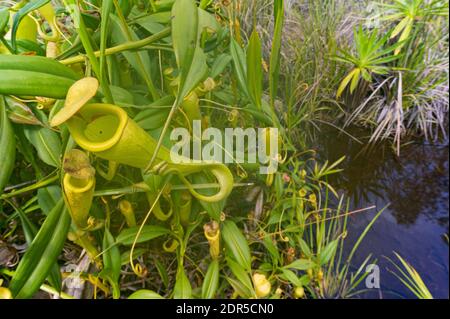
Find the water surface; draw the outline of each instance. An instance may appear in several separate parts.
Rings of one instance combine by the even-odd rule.
[[[426,143],[412,144],[403,147],[399,159],[388,145],[367,148],[346,135],[333,130],[324,130],[316,147],[321,158],[333,161],[346,154],[346,161],[340,166],[346,170],[332,178],[330,182],[350,197],[352,208],[356,209],[376,205],[378,210],[390,205],[380,217],[361,245],[355,259],[355,264],[360,264],[370,253],[376,258],[381,269],[381,291],[372,291],[367,297],[398,298],[409,298],[414,296],[388,271],[394,268],[385,257],[394,258],[393,251],[397,252],[417,269],[435,298],[449,298],[449,248],[447,238],[449,231],[449,209],[448,144],[432,145]],[[351,216],[347,246],[351,247],[361,233],[376,214],[375,210],[371,212]]]

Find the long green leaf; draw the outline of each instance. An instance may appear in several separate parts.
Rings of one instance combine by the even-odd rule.
[[[249,274],[244,267],[243,267],[232,259],[231,258],[227,258],[227,264],[230,269],[237,280],[241,283],[247,297],[250,297],[254,295],[254,291],[251,278],[250,278]]]
[[[141,243],[169,234],[170,230],[166,228],[160,226],[148,225],[149,226],[144,226],[140,235],[135,242]],[[124,245],[132,245],[139,231],[139,227],[135,227],[131,228],[125,229],[116,237],[116,243]]]
[[[212,299],[217,294],[217,290],[219,285],[219,263],[217,259],[214,259],[209,266],[203,282],[202,289],[202,298],[205,299]]]
[[[22,209],[17,207],[14,207],[19,215],[21,222],[23,231],[28,245],[31,245],[35,237],[38,232],[38,228],[30,221],[28,217]],[[57,262],[55,262],[52,267],[49,274],[48,279],[49,282],[59,293],[62,289],[62,278],[59,266]]]
[[[103,256],[103,262],[104,268],[101,275],[106,274],[107,279],[109,279],[113,288],[113,297],[117,300],[120,296],[119,282],[121,267],[121,257],[120,252],[118,247],[115,243],[114,238],[107,228],[105,229],[103,241],[103,248],[104,252],[102,256]]]
[[[247,51],[247,87],[250,94],[253,102],[255,106],[259,109],[261,109],[262,91],[263,72],[262,69],[262,47],[260,38],[258,33],[255,29],[251,35],[249,45]]]
[[[281,58],[280,54],[281,50],[282,33],[284,21],[284,0],[274,0],[274,10],[275,22],[274,33],[272,42],[272,46],[270,58],[269,74],[270,90],[270,95],[271,107],[274,108],[275,100],[277,95],[278,87],[279,74],[280,72]]]
[[[176,278],[176,283],[174,289],[174,299],[190,299],[192,296],[192,288],[188,278],[182,265],[178,270]]]
[[[101,10],[101,27],[100,50],[100,70],[99,78],[102,83],[103,81],[102,89],[106,89],[104,93],[108,103],[114,104],[113,95],[112,97],[111,91],[107,83],[106,64],[106,60],[105,51],[107,47],[108,35],[109,35],[110,27],[109,20],[110,22],[110,14],[113,8],[113,0],[103,0]]]
[[[233,37],[230,42],[230,52],[234,63],[234,67],[239,86],[244,93],[246,97],[250,99],[250,95],[247,88],[247,72],[246,55],[243,49],[239,45]]]
[[[71,219],[65,207],[64,202],[62,198],[47,217],[44,223],[30,246],[21,260],[15,272],[9,288],[12,292],[14,297],[19,299],[26,298],[31,298],[45,280],[54,264],[63,247],[70,225]]]
[[[49,165],[54,167],[59,168],[61,164],[60,160],[62,152],[62,147],[60,138],[58,134],[54,131],[46,127],[26,126],[24,130],[25,135],[30,142],[36,149],[39,157],[42,161]],[[40,120],[45,123],[47,122],[46,116],[42,112],[38,112],[37,115]]]
[[[242,267],[249,272],[251,269],[251,256],[249,247],[246,239],[235,223],[230,220],[224,221],[222,232],[222,237],[225,243],[226,249],[230,256]]]
[[[180,82],[177,97],[178,102],[181,103],[184,99],[207,75],[208,69],[206,63],[206,57],[203,51],[199,46],[198,38],[199,18],[198,9],[194,0],[179,0],[175,2],[172,11],[172,34],[173,46],[176,59],[180,72]]]
[[[309,260],[305,259],[299,259],[284,267],[285,268],[289,269],[304,270],[313,269],[311,268],[315,267],[315,263]]]
[[[0,195],[2,194],[5,187],[9,180],[14,169],[15,164],[16,150],[16,141],[13,129],[11,124],[7,115],[5,102],[4,97],[0,94],[0,161],[1,165],[0,174]]]

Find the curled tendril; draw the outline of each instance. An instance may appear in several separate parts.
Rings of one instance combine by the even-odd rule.
[[[145,278],[148,274],[148,271],[146,267],[144,267],[139,263],[135,265],[132,265],[133,272],[139,277],[141,278]]]
[[[167,253],[172,253],[176,251],[176,250],[179,246],[179,242],[175,239],[169,239],[163,243],[163,247],[164,251],[169,252]]]

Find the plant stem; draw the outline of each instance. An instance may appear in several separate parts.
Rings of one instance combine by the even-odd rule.
[[[70,295],[63,292],[59,292],[51,286],[44,284],[39,288],[43,291],[46,292],[55,296],[57,296],[62,299],[75,299],[74,297]]]
[[[144,193],[152,190],[144,183],[139,183],[126,187],[113,189],[99,190],[94,193],[94,197],[111,196],[115,196],[119,195],[139,193]],[[198,189],[196,190],[204,189],[219,188],[220,185],[216,183],[209,183],[205,184],[196,184],[192,185],[193,189]],[[175,185],[171,186],[171,190],[188,190],[188,187],[181,185]],[[253,183],[237,183],[232,186],[235,187],[246,187],[253,186]]]
[[[105,49],[105,56],[120,53],[124,51],[136,50],[149,45],[153,43],[170,35],[171,31],[169,27],[160,32],[153,35],[144,39],[136,41],[130,41],[111,48]],[[85,59],[85,55],[80,55],[59,61],[63,64],[69,65],[83,62]],[[97,58],[100,56],[100,51],[93,52]]]
[[[55,176],[50,177],[42,181],[40,181],[34,184],[16,191],[6,194],[2,194],[4,195],[0,196],[0,200],[8,199],[27,192],[42,188],[51,184],[59,180],[59,176],[55,174]]]

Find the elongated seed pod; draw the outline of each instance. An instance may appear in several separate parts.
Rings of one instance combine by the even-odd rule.
[[[57,76],[74,80],[78,80],[82,77],[70,68],[55,60],[49,58],[37,56],[8,55],[0,55],[0,70],[10,70],[25,71],[43,73]],[[42,83],[43,86],[46,83]],[[2,76],[3,78],[3,71]]]
[[[16,149],[16,145],[15,136],[10,122],[7,115],[6,111],[6,107],[4,97],[0,95],[0,161],[1,165],[0,174],[0,195],[2,194],[5,187],[8,182],[14,168],[15,162]]]
[[[58,99],[64,99],[66,96],[69,89],[75,81],[67,78],[44,73],[33,72],[17,70],[0,70],[1,74],[0,81],[0,94],[22,96],[37,96]]]

